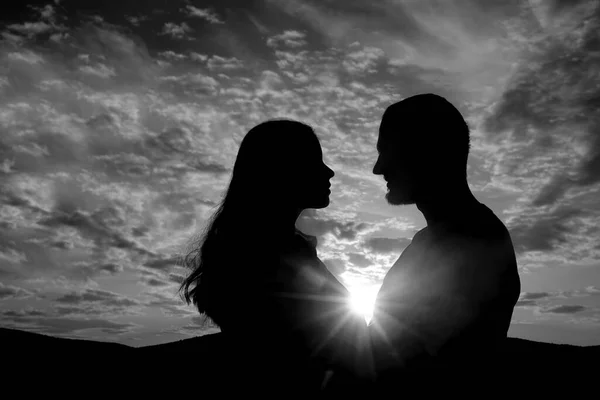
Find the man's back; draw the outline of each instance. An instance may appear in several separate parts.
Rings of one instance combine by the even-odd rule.
[[[417,234],[388,273],[378,294],[373,318],[370,328],[375,361],[378,369],[415,365],[415,360],[431,360],[430,356],[436,356],[435,360],[452,363],[487,354],[503,341],[509,327],[513,309],[520,293],[520,283],[513,246],[508,232],[500,220],[486,206],[480,204],[465,210],[458,210],[455,217],[431,224]]]

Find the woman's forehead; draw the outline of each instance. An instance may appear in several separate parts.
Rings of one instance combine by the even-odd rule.
[[[289,148],[293,150],[297,149],[306,152],[318,153],[321,152],[321,147],[320,143],[318,139],[314,133],[305,133],[307,134],[294,135],[290,135],[289,140],[286,140],[286,138],[283,138]]]

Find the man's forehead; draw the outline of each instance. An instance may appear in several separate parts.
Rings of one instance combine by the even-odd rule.
[[[384,126],[383,122],[380,126],[378,134],[377,147],[378,151],[380,151],[388,144],[398,139],[401,135],[401,129],[393,129],[393,127],[388,124]]]

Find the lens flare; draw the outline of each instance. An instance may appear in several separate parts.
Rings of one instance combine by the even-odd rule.
[[[350,294],[350,301],[351,309],[356,313],[364,317],[367,323],[370,322],[373,315],[373,310],[377,293],[377,287],[369,286],[356,286],[349,288]]]

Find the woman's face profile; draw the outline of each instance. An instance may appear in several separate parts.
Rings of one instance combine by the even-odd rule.
[[[303,143],[297,147],[294,156],[289,158],[290,166],[290,175],[286,178],[287,194],[291,200],[296,202],[299,208],[303,209],[310,208],[324,208],[329,205],[330,187],[330,179],[334,176],[334,172],[324,163],[321,147],[317,137],[313,134]]]

